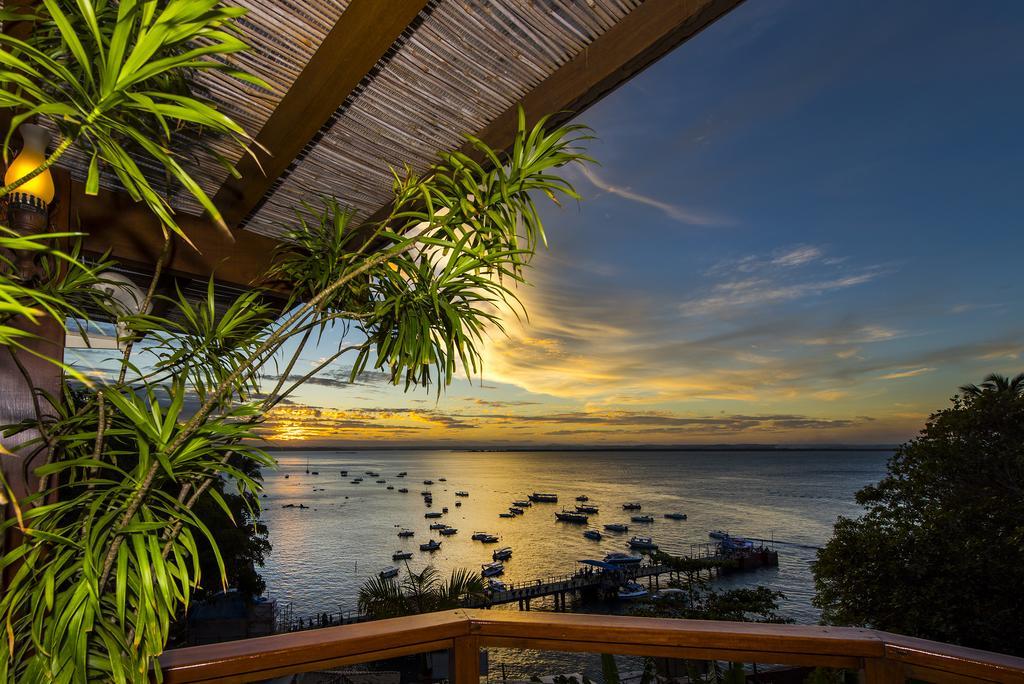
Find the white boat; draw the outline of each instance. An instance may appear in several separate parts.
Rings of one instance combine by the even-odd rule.
[[[399,568],[394,566],[389,566],[380,571],[379,575],[382,579],[386,579],[390,578],[397,577],[399,573]]]
[[[428,551],[432,552],[437,550],[441,547],[441,543],[437,540],[432,539],[428,543],[422,544],[419,547],[421,551]]]
[[[654,520],[652,516],[648,515],[639,515],[637,516],[632,516],[631,519],[632,522],[643,523],[653,523]]]
[[[686,520],[688,515],[678,512],[671,513],[667,513],[663,516],[668,519],[679,520]]]
[[[414,531],[406,529],[402,529],[398,534],[399,537],[405,538],[414,536]]]
[[[615,552],[605,555],[604,562],[615,565],[639,564],[643,560],[641,556]]]
[[[628,531],[628,527],[626,524],[618,523],[613,523],[609,524],[606,524],[603,526],[605,530],[616,532],[624,532]]]
[[[504,573],[504,567],[501,561],[483,564],[481,574],[485,577],[491,577],[500,575]]]
[[[641,510],[642,507],[641,504],[634,502],[627,502],[622,505],[623,510]]]
[[[600,532],[596,530],[588,530],[583,533],[583,537],[597,541],[599,541],[603,538]]]
[[[535,492],[529,495],[529,500],[533,502],[554,503],[558,503],[558,498],[557,494],[547,493],[541,493]]]
[[[509,559],[512,555],[512,547],[502,547],[504,548],[496,549],[492,554],[492,559],[495,561],[503,561]]]
[[[441,530],[445,529],[449,526],[444,523],[432,523],[428,526],[430,530]]]
[[[393,561],[403,560],[407,560],[412,558],[412,552],[404,551],[396,551],[392,556]]]
[[[425,518],[429,519],[434,518],[438,518],[442,517],[443,514],[440,512],[435,512],[437,511],[433,512],[429,512],[424,515]]]
[[[446,536],[450,536],[455,534],[459,531],[455,528],[449,527],[445,527],[444,529],[440,530],[439,534]]]
[[[659,546],[654,543],[650,537],[633,536],[628,543],[631,548],[638,549],[656,550]]]
[[[618,589],[618,598],[625,600],[630,600],[646,596],[649,592],[643,586],[635,582],[627,582]]]

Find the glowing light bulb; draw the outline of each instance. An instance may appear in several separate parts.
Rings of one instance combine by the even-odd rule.
[[[10,164],[4,176],[4,184],[8,185],[29,174],[46,161],[46,147],[50,139],[50,133],[43,127],[33,124],[23,124],[18,128],[24,143],[21,151]],[[49,168],[15,189],[11,194],[12,200],[45,206],[51,203],[55,194],[53,179]]]

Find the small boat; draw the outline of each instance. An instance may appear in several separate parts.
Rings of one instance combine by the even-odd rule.
[[[599,511],[598,507],[589,505],[578,505],[575,507],[577,512],[589,514],[597,514]]]
[[[395,476],[398,477],[405,477],[407,476],[407,472],[406,471],[402,471]]]
[[[379,479],[375,481],[377,482],[376,483],[382,484],[386,483],[386,480],[384,479]]]
[[[409,490],[406,488],[401,488],[397,490],[400,493],[408,493]]]
[[[650,537],[633,536],[628,543],[631,548],[637,549],[654,550],[658,549],[658,545],[654,543]]]
[[[380,571],[379,576],[383,579],[393,578],[398,576],[399,572],[399,568],[394,566],[389,566]]]
[[[439,477],[438,480],[440,482],[445,482],[447,481],[445,477]]]
[[[441,546],[441,542],[437,540],[432,539],[428,543],[420,544],[420,550],[432,552],[438,550]]]
[[[583,533],[584,538],[585,537],[596,541],[600,541],[602,539],[602,535],[599,531],[595,530],[588,530]]]
[[[319,472],[317,471],[312,471],[311,474],[314,475],[319,475]]]
[[[621,565],[638,564],[642,562],[642,557],[638,555],[633,555],[616,552],[605,555],[604,562],[614,565]]]
[[[489,578],[486,587],[489,591],[494,592],[503,592],[508,590],[505,584],[499,580],[493,578]]]
[[[648,515],[639,515],[637,516],[632,516],[631,519],[632,522],[641,523],[653,523],[654,520],[652,516]]]
[[[420,492],[421,496],[428,497],[432,497],[432,492],[429,490],[423,490]]]
[[[676,512],[671,513],[667,513],[663,516],[668,519],[679,520],[687,520],[687,515],[682,513]]]
[[[476,540],[481,540],[485,537],[490,536],[488,533],[479,531],[472,534],[471,539]]]
[[[480,539],[480,541],[486,544],[491,543],[496,543],[499,541],[499,537],[495,535],[490,534],[486,534],[485,536]]]
[[[393,485],[389,485],[385,488],[388,490],[394,490],[394,486]]]
[[[503,513],[499,513],[499,517],[502,518],[514,518],[515,516],[516,515],[510,512],[501,512]]]
[[[442,509],[442,513],[448,513],[449,510],[448,507],[443,507]]]
[[[446,536],[450,536],[455,534],[459,531],[455,528],[450,527],[446,527],[440,530],[439,534]]]
[[[348,475],[348,471],[346,470],[340,470],[340,475],[342,476],[346,476]]]
[[[619,599],[628,600],[645,597],[649,592],[641,585],[635,582],[627,582],[618,589],[617,595]]]
[[[708,535],[710,538],[722,540],[728,539],[730,536],[729,534],[723,531],[719,530],[711,531]]]
[[[485,577],[491,577],[500,575],[504,573],[504,565],[500,561],[491,563],[483,564],[481,574]]]
[[[414,531],[406,529],[402,529],[398,534],[398,536],[404,538],[409,537],[413,537],[414,535]]]
[[[362,480],[361,478],[356,478],[350,481],[353,484],[360,484]]]
[[[456,501],[455,504],[456,507],[461,507],[462,503],[460,501]]]
[[[641,504],[634,502],[627,502],[622,505],[623,510],[641,510],[642,507]]]
[[[424,486],[425,485],[431,485],[434,483],[433,480],[427,479],[423,481]]]
[[[429,525],[429,530],[441,530],[445,529],[449,526],[444,523],[433,523]]]
[[[509,559],[512,555],[512,547],[502,547],[504,548],[496,549],[492,554],[492,559],[495,561],[503,561]]]
[[[514,514],[519,515],[520,515],[524,514],[524,510],[522,508],[514,507],[510,507],[508,511]]]
[[[284,477],[285,479],[289,479],[289,474],[285,474]]]
[[[584,514],[573,511],[564,511],[554,513],[557,521],[579,524],[586,524],[588,521],[588,516]]]
[[[532,506],[532,502],[528,500],[518,500],[512,502],[512,505],[517,507],[524,508]]]
[[[407,560],[412,558],[412,552],[404,551],[396,551],[392,556],[393,561],[403,560]]]
[[[460,497],[468,497],[469,493],[468,492],[463,490],[458,490],[460,491],[455,492],[455,496]]]
[[[442,517],[443,514],[435,511],[436,512],[429,512],[424,515],[425,518],[429,519],[434,518],[438,518]]]
[[[537,503],[558,503],[558,498],[556,494],[548,493],[542,493],[534,492],[528,496],[530,501]]]
[[[589,501],[589,497],[585,495],[579,495],[581,496],[577,496],[575,500],[581,502],[585,502]]]

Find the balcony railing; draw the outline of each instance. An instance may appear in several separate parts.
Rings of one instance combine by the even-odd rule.
[[[872,630],[852,628],[641,618],[616,616],[479,610],[456,610],[167,651],[161,659],[166,680],[173,684],[187,682],[250,682],[447,649],[450,655],[450,679],[457,684],[479,684],[481,648],[500,648],[603,653],[664,658],[829,667],[859,670],[866,684],[895,684],[912,680],[942,684],[949,682],[1024,682],[1024,659]]]

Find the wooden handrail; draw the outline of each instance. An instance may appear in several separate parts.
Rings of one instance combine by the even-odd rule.
[[[161,659],[166,682],[246,682],[429,651],[450,650],[453,664],[452,677],[456,684],[478,684],[480,649],[489,647],[592,652],[691,659],[823,666],[863,670],[866,684],[904,683],[908,677],[938,684],[963,681],[1024,682],[1024,659],[867,629],[554,613],[478,610],[456,610],[167,651]]]

